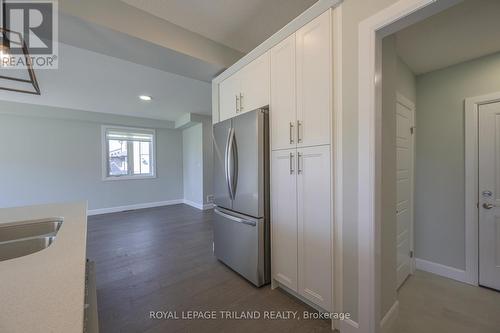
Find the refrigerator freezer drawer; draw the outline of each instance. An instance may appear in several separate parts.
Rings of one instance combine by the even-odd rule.
[[[260,286],[269,283],[270,275],[266,266],[266,261],[269,256],[266,250],[265,243],[266,234],[265,227],[265,222],[263,218],[256,219],[217,208],[214,211],[214,246],[215,256],[221,261],[255,285]]]

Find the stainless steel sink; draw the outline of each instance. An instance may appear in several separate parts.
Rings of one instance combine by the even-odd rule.
[[[62,224],[62,219],[42,219],[44,220],[26,221],[20,222],[12,224],[5,226],[0,226],[0,243],[6,241],[7,241],[37,236],[51,235],[57,233]]]
[[[46,236],[44,237],[36,237],[10,241],[0,243],[0,261],[12,259],[20,257],[40,251],[48,247],[54,240],[56,236]]]
[[[2,261],[16,258],[31,254],[42,250],[50,246],[53,242],[63,222],[63,218],[47,218],[47,219],[24,221],[4,225],[0,225],[0,261]]]

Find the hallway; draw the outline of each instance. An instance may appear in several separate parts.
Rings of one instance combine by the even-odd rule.
[[[489,289],[472,286],[429,273],[417,270],[414,275],[410,276],[399,291],[399,317],[393,333],[439,333],[443,332],[466,333],[500,333],[500,293]]]

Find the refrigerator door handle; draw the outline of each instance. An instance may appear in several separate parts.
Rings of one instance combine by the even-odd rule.
[[[214,213],[215,213],[223,217],[235,222],[240,223],[246,224],[251,226],[255,226],[257,225],[256,221],[253,221],[244,219],[231,215],[228,214],[221,211],[216,208],[214,209]]]
[[[233,201],[235,197],[234,184],[234,170],[235,166],[234,159],[234,130],[235,129],[231,128],[229,133],[229,137],[227,147],[227,176],[228,188],[230,196],[230,197]]]
[[[230,198],[232,199],[232,192],[230,182],[229,157],[230,158],[229,154],[230,152],[230,141],[232,130],[232,128],[230,128],[228,134],[226,142],[225,151],[224,161],[225,177],[227,187]]]
[[[238,182],[238,150],[237,143],[235,135],[235,131],[233,128],[232,139],[231,155],[232,161],[232,173],[231,178],[232,182],[231,186],[232,190],[233,201],[235,199],[236,195],[237,188]]]

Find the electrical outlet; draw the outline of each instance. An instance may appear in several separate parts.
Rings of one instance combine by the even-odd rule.
[[[214,201],[214,195],[207,195],[207,203],[213,203]]]

